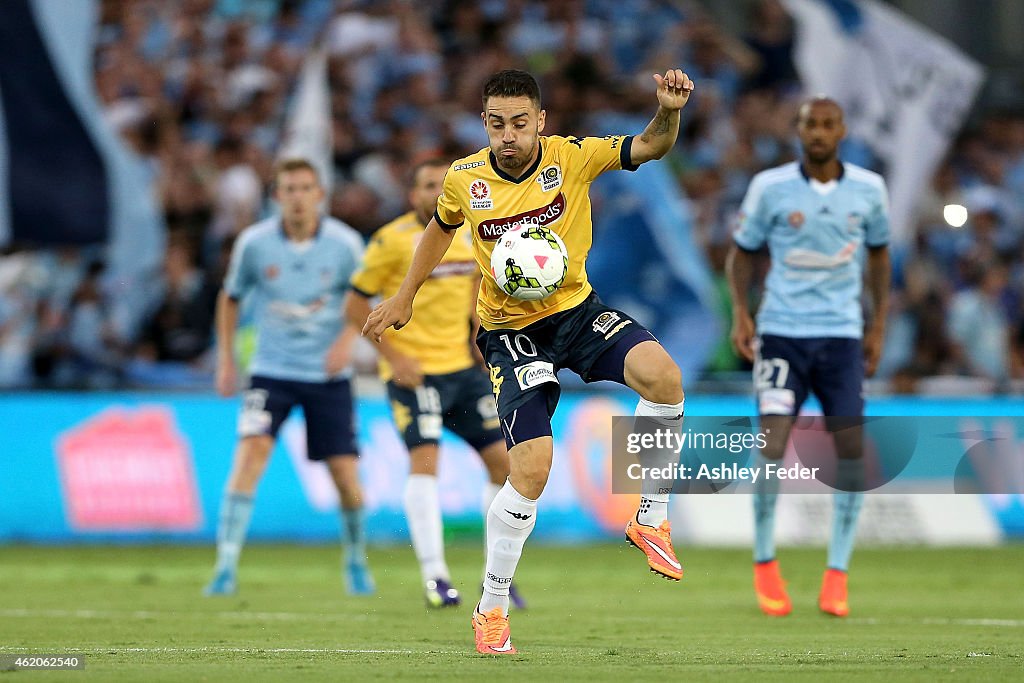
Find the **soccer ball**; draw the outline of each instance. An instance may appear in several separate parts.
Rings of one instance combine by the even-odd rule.
[[[545,227],[522,224],[504,233],[496,243],[491,255],[491,271],[498,286],[507,294],[520,300],[540,300],[557,290],[563,284],[568,268],[568,255],[563,242],[555,233]]]

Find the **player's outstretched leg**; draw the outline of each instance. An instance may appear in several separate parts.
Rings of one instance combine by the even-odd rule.
[[[644,341],[631,348],[625,358],[624,377],[626,384],[642,396],[634,414],[643,421],[677,431],[681,428],[684,408],[684,397],[679,369],[657,341]],[[651,571],[670,580],[682,579],[683,570],[675,554],[671,540],[671,525],[668,519],[668,507],[672,483],[644,478],[641,484],[641,500],[636,517],[626,525],[625,534],[627,541],[645,554]],[[672,448],[647,450],[640,454],[640,465],[659,468],[679,461],[679,454]]]
[[[244,544],[252,512],[255,488],[264,471],[274,442],[271,436],[251,436],[240,440],[237,447],[233,467],[221,502],[217,533],[217,557],[212,580],[204,589],[204,596],[221,596],[234,595],[237,591],[237,568],[240,554]]]

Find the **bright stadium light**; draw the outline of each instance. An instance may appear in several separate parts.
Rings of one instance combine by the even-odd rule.
[[[968,212],[965,206],[957,204],[949,204],[944,206],[943,211],[943,217],[949,226],[956,228],[962,227],[966,222],[968,218]]]

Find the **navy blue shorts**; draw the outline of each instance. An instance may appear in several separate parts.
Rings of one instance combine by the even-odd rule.
[[[498,413],[503,420],[510,417],[514,411],[540,392],[546,398],[548,416],[553,414],[561,392],[556,373],[563,368],[571,369],[586,382],[606,380],[624,384],[624,359],[629,350],[643,341],[656,340],[653,334],[624,312],[607,307],[593,292],[584,302],[571,309],[550,315],[519,330],[509,329],[481,330],[477,338],[477,343],[488,365]]]
[[[335,455],[359,455],[356,443],[352,392],[349,380],[339,379],[323,382],[305,382],[253,376],[250,381],[250,387],[244,394],[238,425],[238,436],[243,437],[264,435],[276,437],[281,425],[295,406],[301,406],[305,418],[307,437],[307,452],[310,460],[324,460]]]
[[[796,338],[765,334],[760,336],[754,367],[754,382],[760,415],[796,415],[811,391],[819,399],[824,416],[840,416],[861,417],[864,410],[863,386],[865,371],[861,339],[832,337],[810,338]]]
[[[483,370],[476,366],[464,370],[440,375],[425,375],[422,385],[413,390],[388,382],[387,389],[396,426],[408,448],[439,442],[443,426],[449,429],[478,451],[503,439],[490,384]]]

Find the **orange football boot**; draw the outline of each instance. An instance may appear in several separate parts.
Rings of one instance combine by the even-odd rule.
[[[626,541],[646,554],[650,571],[668,579],[678,581],[683,577],[683,570],[674,552],[671,540],[671,525],[666,519],[658,528],[638,523],[634,517],[625,528]]]
[[[792,608],[792,604],[785,587],[785,582],[782,578],[777,559],[772,561],[755,563],[754,568],[754,586],[759,607],[766,614],[770,616],[784,616],[790,614]]]
[[[825,570],[821,591],[819,597],[819,606],[822,611],[835,616],[844,617],[848,615],[849,609],[847,595],[847,572],[830,568]]]
[[[474,610],[472,621],[475,637],[476,651],[482,654],[516,654],[517,650],[512,646],[510,633],[509,618],[503,614],[501,607],[496,607],[485,613],[479,613],[479,605]]]

